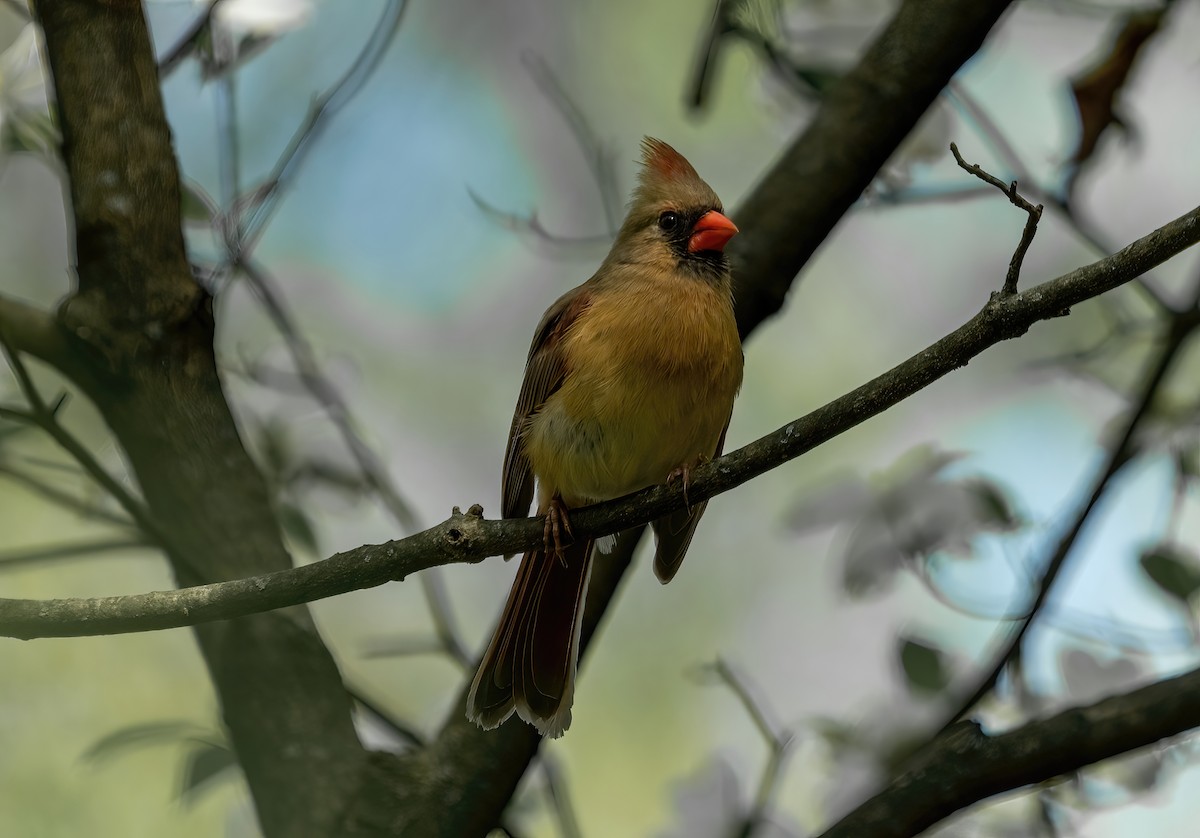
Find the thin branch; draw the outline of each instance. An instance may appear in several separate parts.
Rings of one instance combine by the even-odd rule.
[[[961,722],[947,732],[918,762],[879,793],[824,832],[817,838],[911,838],[963,808],[992,796],[1042,782],[1152,744],[1200,726],[1200,669],[1083,707],[1077,707],[997,736],[986,736],[974,722]]]
[[[537,87],[567,124],[584,158],[598,191],[605,220],[605,233],[596,235],[568,236],[552,232],[543,224],[536,210],[523,214],[500,209],[468,187],[468,194],[484,215],[509,230],[531,235],[537,243],[566,248],[595,245],[608,245],[617,234],[621,221],[622,195],[616,178],[615,154],[601,139],[592,127],[583,110],[573,99],[542,57],[531,51],[523,51],[521,61]]]
[[[0,338],[16,351],[23,352],[41,360],[68,374],[76,367],[72,362],[66,335],[52,315],[38,308],[8,297],[0,296]]]
[[[949,97],[957,103],[974,123],[980,133],[1028,191],[1037,196],[1048,206],[1058,211],[1077,234],[1099,253],[1109,253],[1113,249],[1092,229],[1085,224],[1061,193],[1045,188],[1036,181],[999,126],[977,99],[961,84],[952,80],[948,86]],[[1151,281],[1151,276],[1139,277],[1134,284],[1158,311],[1168,312],[1172,311],[1162,294]]]
[[[994,295],[980,312],[960,328],[870,382],[737,451],[702,466],[693,473],[686,500],[679,486],[654,486],[628,497],[577,510],[571,516],[576,538],[626,530],[731,489],[805,453],[896,404],[961,366],[994,344],[1023,335],[1034,322],[1065,315],[1072,306],[1124,284],[1200,240],[1200,207],[1108,257],[1014,296]],[[0,600],[0,635],[19,637],[86,635],[155,630],[237,617],[376,586],[433,566],[459,562],[477,562],[488,556],[511,554],[539,545],[543,532],[541,519],[483,520],[480,506],[464,514],[457,511],[444,523],[399,541],[364,546],[306,566],[229,582],[133,596],[67,600]]]
[[[115,537],[114,538],[90,540],[0,551],[0,570],[9,570],[31,564],[38,564],[46,561],[80,557],[91,558],[109,552],[122,552],[150,548],[155,546],[141,538]]]
[[[359,432],[348,405],[338,389],[322,370],[312,346],[296,325],[284,301],[284,296],[267,272],[244,256],[236,263],[265,309],[276,329],[283,337],[303,386],[321,406],[338,432],[370,489],[375,493],[395,522],[406,532],[414,532],[420,528],[416,514],[393,483],[383,462]],[[461,639],[440,572],[432,568],[420,576],[420,584],[438,638],[446,652],[461,666],[469,669],[474,662]]]
[[[164,54],[158,61],[158,70],[160,78],[165,80],[183,61],[194,53],[201,42],[205,33],[209,28],[214,12],[222,0],[211,0],[206,8],[181,35],[178,39]]]
[[[0,461],[0,476],[4,476],[53,503],[78,514],[82,517],[100,521],[121,527],[134,528],[134,522],[123,516],[110,511],[69,493],[27,472],[17,469],[11,464]]]
[[[727,662],[719,657],[712,665],[705,668],[734,693],[746,713],[758,730],[768,749],[768,756],[751,806],[741,819],[741,824],[736,834],[738,838],[750,838],[766,818],[768,808],[794,737],[790,731],[780,730],[778,725],[769,719],[766,704],[755,697],[745,679]]]
[[[424,737],[411,725],[398,718],[365,693],[359,686],[346,682],[345,687],[346,691],[359,707],[382,725],[390,730],[398,738],[413,747],[422,747],[425,743]]]
[[[562,838],[581,838],[581,831],[570,798],[565,777],[557,761],[543,752],[539,759],[545,782],[546,793],[559,824],[559,833]]]
[[[371,77],[398,31],[408,4],[407,0],[388,0],[367,42],[345,74],[327,91],[313,101],[307,119],[299,128],[267,178],[250,193],[244,235],[241,240],[239,254],[250,254],[278,204],[279,197],[293,176],[308,150],[331,118],[353,99]]]
[[[410,505],[392,483],[385,466],[378,456],[366,443],[356,426],[348,404],[331,380],[323,373],[313,347],[297,326],[285,303],[284,295],[267,272],[253,260],[242,256],[236,263],[284,341],[302,384],[327,414],[369,485],[381,499],[389,513],[405,531],[411,532],[419,529],[419,523]]]
[[[540,55],[527,49],[521,56],[522,62],[536,85],[565,120],[583,153],[600,195],[610,238],[616,235],[620,225],[623,212],[621,191],[617,182],[614,153],[603,142],[592,127],[581,108],[577,105]]]
[[[40,394],[19,355],[0,332],[0,346],[16,376],[23,392],[32,407],[30,413],[0,407],[0,416],[19,421],[26,421],[39,427],[64,449],[102,489],[111,495],[143,532],[157,543],[164,546],[170,543],[146,507],[99,463],[88,448],[63,427],[58,420],[57,407],[49,407]]]
[[[967,164],[961,155],[955,143],[951,143],[950,148],[956,161],[961,168],[983,181],[997,188],[1004,193],[1011,203],[1026,212],[1028,216],[1020,241],[1012,257],[1001,293],[1008,295],[1017,293],[1019,274],[1026,253],[1034,238],[1043,209],[1041,204],[1033,205],[1018,193],[1016,179],[1007,185],[981,168],[978,164]]]
[[[1136,435],[1169,371],[1190,336],[1200,325],[1200,318],[1180,318],[1176,319],[1165,343],[1151,364],[1140,393],[1129,413],[1120,437],[1113,445],[1103,469],[1094,480],[1087,501],[1078,511],[1069,528],[1060,538],[1047,562],[1032,605],[995,658],[994,662],[977,686],[948,718],[940,733],[944,733],[952,724],[971,710],[992,691],[1005,668],[1020,656],[1022,644],[1035,621],[1041,613],[1075,543],[1089,517],[1113,479],[1134,453]]]

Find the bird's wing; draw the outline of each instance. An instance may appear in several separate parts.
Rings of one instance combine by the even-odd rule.
[[[707,506],[707,500],[663,516],[651,523],[657,542],[654,563],[654,572],[659,581],[663,584],[670,582],[679,569],[693,538],[697,526]],[[728,418],[716,446],[713,458],[721,456],[729,423]]]
[[[534,484],[532,468],[524,449],[523,436],[530,419],[561,385],[567,371],[562,345],[563,337],[590,303],[590,297],[584,286],[563,294],[547,311],[537,329],[529,353],[525,375],[516,406],[506,449],[502,481],[502,515],[506,518],[527,516],[533,498]]]

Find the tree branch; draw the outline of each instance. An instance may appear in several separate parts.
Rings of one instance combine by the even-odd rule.
[[[963,722],[950,729],[919,762],[879,793],[819,836],[823,838],[907,838],[919,834],[955,812],[991,796],[1041,782],[1154,743],[1200,726],[1200,669],[1083,707],[1078,707],[999,735],[985,735],[974,722]]]
[[[74,366],[68,344],[68,337],[60,327],[58,321],[49,313],[23,302],[0,295],[0,338],[17,351],[26,353],[63,371]]]
[[[1034,238],[1043,209],[1042,204],[1034,205],[1020,195],[1017,190],[1017,180],[1007,184],[984,170],[977,164],[967,164],[960,154],[956,144],[951,142],[950,148],[955,159],[959,166],[969,173],[1000,190],[1013,205],[1025,211],[1028,216],[1020,241],[1011,260],[1002,290],[1002,294],[1013,294],[1017,292],[1018,280],[1024,257]]]
[[[863,55],[858,64],[829,90],[811,123],[763,176],[734,217],[743,232],[731,242],[739,328],[744,338],[756,324],[780,309],[796,275],[863,191],[959,68],[977,50],[1012,0],[906,0],[890,23]]]
[[[1117,287],[1200,241],[1200,206],[1109,257],[1013,296],[995,294],[980,312],[960,328],[870,382],[747,446],[695,470],[685,500],[680,487],[655,486],[634,495],[572,512],[572,525],[577,538],[629,529],[731,489],[809,451],[914,394],[997,343],[1024,334],[1034,322],[1067,314],[1071,306]],[[481,508],[474,507],[465,514],[456,512],[442,524],[399,541],[364,546],[307,566],[231,581],[172,591],[122,597],[64,600],[0,600],[0,635],[22,637],[90,635],[162,629],[236,617],[311,601],[401,579],[412,573],[443,564],[479,561],[488,556],[514,553],[539,544],[543,533],[540,519],[483,520]]]

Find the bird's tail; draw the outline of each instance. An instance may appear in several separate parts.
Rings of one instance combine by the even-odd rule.
[[[543,736],[560,737],[570,723],[582,618],[591,566],[592,540],[584,539],[565,547],[561,558],[540,548],[524,554],[497,628],[481,662],[467,698],[467,717],[487,730],[499,726],[515,710],[518,716],[536,727]]]

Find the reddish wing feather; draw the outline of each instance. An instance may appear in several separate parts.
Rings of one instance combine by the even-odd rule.
[[[545,313],[535,333],[528,357],[525,376],[518,399],[507,444],[502,477],[502,517],[527,517],[533,497],[534,478],[529,461],[523,449],[523,432],[530,418],[561,385],[567,371],[561,347],[562,338],[589,304],[589,295],[578,287],[560,297]]]

